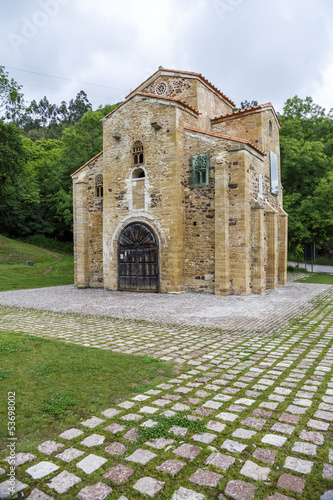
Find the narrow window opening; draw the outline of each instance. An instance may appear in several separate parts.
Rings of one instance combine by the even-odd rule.
[[[132,153],[133,155],[133,164],[135,165],[144,163],[144,156],[143,145],[141,141],[136,141],[133,145]]]
[[[145,173],[143,169],[142,168],[138,168],[134,170],[132,174],[132,178],[135,179],[141,178],[145,178]]]
[[[272,123],[270,119],[269,122],[269,136],[272,137]]]
[[[103,196],[103,175],[101,174],[97,174],[95,177],[95,196],[98,198],[102,198]]]

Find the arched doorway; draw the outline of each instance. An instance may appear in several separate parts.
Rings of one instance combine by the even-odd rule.
[[[125,227],[120,234],[118,241],[118,289],[125,291],[136,291],[157,292],[159,291],[158,240],[153,230],[146,224],[139,222],[135,222]]]

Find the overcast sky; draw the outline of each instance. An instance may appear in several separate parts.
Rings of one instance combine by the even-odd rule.
[[[333,105],[332,91],[333,83],[333,0],[7,0],[0,0],[0,62],[15,80],[22,85],[26,101],[41,99],[45,94],[52,103],[68,102],[81,89],[85,90],[95,109],[101,104],[111,104],[123,100],[126,94],[156,71],[159,66],[201,73],[237,104],[244,100],[258,100],[260,104],[270,100],[280,113],[286,99],[295,95],[303,98],[309,95],[328,111]]]

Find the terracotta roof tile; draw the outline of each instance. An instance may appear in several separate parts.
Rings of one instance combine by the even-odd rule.
[[[162,99],[176,102],[181,104],[188,108],[196,114],[198,115],[201,114],[200,112],[188,104],[186,102],[176,98],[165,96],[161,96],[156,94],[152,94],[143,92],[137,92],[137,93],[133,95],[140,95],[146,97],[151,97],[157,99]]]
[[[241,114],[245,114],[250,113],[257,110],[262,109],[269,107],[273,109],[274,114],[276,117],[278,122],[280,123],[273,106],[271,102],[267,102],[267,103],[254,106],[247,108],[241,109],[225,114],[215,117],[211,119],[212,123],[222,121],[227,118],[233,117],[232,118],[236,117]]]
[[[219,138],[227,139],[230,140],[246,144],[248,145],[264,156],[267,156],[267,154],[257,146],[251,142],[245,139],[242,139],[237,137],[209,131],[203,130],[188,126],[183,127],[187,130],[188,130],[208,135]]]
[[[126,96],[126,100],[133,92],[136,92],[136,90],[147,82],[161,71],[165,71],[173,73],[183,74],[186,75],[195,76],[202,80],[232,106],[234,107],[235,103],[223,93],[209,81],[200,73],[185,71],[169,69],[160,67],[160,68],[131,92]]]
[[[101,152],[96,155],[88,161],[78,169],[69,176],[71,177],[73,176],[80,171],[89,164],[103,154],[103,149]]]

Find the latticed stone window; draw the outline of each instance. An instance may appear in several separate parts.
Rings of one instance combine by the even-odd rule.
[[[95,177],[95,196],[99,198],[102,198],[103,196],[103,175],[101,174],[97,174]]]
[[[132,149],[133,157],[133,163],[134,165],[143,164],[144,162],[144,156],[143,145],[141,141],[135,141],[135,143],[133,145],[133,151]]]
[[[206,154],[202,154],[190,156],[189,163],[190,186],[195,187],[209,185],[210,179],[209,173],[210,169],[210,159],[211,155],[208,153],[204,153]]]

